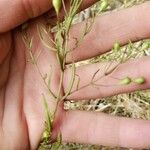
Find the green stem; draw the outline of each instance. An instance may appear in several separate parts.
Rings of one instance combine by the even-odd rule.
[[[65,100],[70,94],[72,90],[75,80],[75,76],[76,76],[75,72],[76,72],[75,64],[73,64],[72,69],[72,74],[71,79],[69,85],[67,89],[68,89],[66,93],[62,98],[61,100]]]
[[[61,98],[61,90],[63,85],[64,73],[65,72],[61,71],[60,81],[59,86],[57,98],[56,100],[59,101]]]
[[[35,65],[40,75],[44,82],[44,83],[48,90],[51,96],[55,99],[58,98],[56,96],[49,87],[44,78],[43,77],[43,76],[36,62],[35,61]]]

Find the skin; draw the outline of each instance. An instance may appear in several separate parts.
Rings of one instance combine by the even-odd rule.
[[[38,24],[46,24],[47,21],[45,17],[41,15],[51,9],[51,4],[49,4],[49,0],[32,0],[28,1],[14,0],[15,1],[7,0],[3,1],[0,1],[0,58],[0,149],[24,150],[32,149],[36,149],[40,141],[44,128],[44,112],[41,97],[42,93],[44,93],[49,102],[49,106],[52,111],[56,109],[56,102],[49,96],[48,91],[43,82],[35,66],[31,64],[28,51],[25,45],[22,41],[23,34],[18,26],[22,23],[30,19],[31,20],[28,28],[25,32],[31,37],[33,37],[33,46],[32,50],[35,56],[37,56],[41,50],[41,54],[38,60],[38,65],[43,75],[48,72],[51,65],[52,67],[52,83],[51,87],[55,94],[56,93],[59,85],[60,73],[60,69],[54,52],[49,52],[47,48],[44,47],[38,36],[36,28]],[[131,119],[114,117],[101,113],[78,111],[64,111],[62,107],[61,103],[57,109],[56,118],[54,124],[53,135],[55,136],[58,132],[62,133],[63,142],[73,142],[94,144],[110,146],[116,146],[138,148],[150,148],[150,122],[138,119]],[[106,52],[111,48],[116,40],[119,41],[123,45],[127,43],[129,39],[132,41],[136,41],[142,39],[150,38],[150,22],[148,18],[150,17],[150,2],[128,9],[122,11],[116,12],[97,18],[92,30],[87,36],[81,46],[67,55],[67,63],[74,61],[84,60]],[[92,86],[89,86],[72,94],[68,98],[68,100],[78,100],[104,97],[122,93],[129,92],[141,89],[146,89],[150,88],[150,72],[147,68],[150,64],[150,60],[148,56],[137,60],[133,60],[119,66],[110,76],[120,77],[129,76],[133,77],[142,76],[146,79],[146,83],[143,85],[136,85],[134,84],[127,86],[93,88]],[[104,64],[93,64],[77,68],[77,73],[81,79],[80,87],[86,85],[90,80],[94,72],[100,68]],[[65,77],[61,91],[62,96],[65,92],[68,84],[68,78],[70,78],[70,69],[65,69]],[[102,84],[115,84],[117,81],[109,76],[100,81],[98,79],[97,83]],[[81,24],[85,24],[83,23],[76,25],[71,29],[70,34],[73,37],[78,37],[77,33],[81,30]],[[83,8],[92,4],[95,1],[88,1],[88,4],[84,2]],[[70,48],[75,43],[73,39],[69,41]],[[102,72],[98,72],[99,76]]]

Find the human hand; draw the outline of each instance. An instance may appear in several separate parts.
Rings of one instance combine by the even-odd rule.
[[[35,66],[28,62],[29,58],[28,52],[22,41],[22,33],[17,29],[10,32],[4,33],[18,24],[23,23],[22,17],[16,19],[14,25],[11,19],[8,18],[9,14],[8,13],[7,19],[11,20],[1,25],[0,30],[2,32],[0,39],[1,57],[0,55],[1,71],[0,79],[1,91],[1,101],[0,105],[1,109],[1,123],[0,144],[2,149],[36,149],[40,140],[44,127],[44,112],[41,100],[41,93],[47,92],[47,90]],[[136,120],[114,117],[100,113],[76,111],[65,111],[60,107],[59,107],[53,131],[54,134],[58,129],[62,134],[63,141],[115,146],[130,147],[149,148],[150,126],[148,121]],[[86,38],[82,45],[68,56],[67,62],[71,63],[73,58],[75,62],[77,61],[92,57],[108,50],[112,47],[114,42],[118,40],[123,44],[127,43],[129,39],[134,41],[150,37],[149,29],[150,21],[145,23],[150,13],[150,3],[146,3],[144,4],[133,8],[97,18],[92,31]],[[116,87],[104,87],[95,89],[91,85],[74,93],[68,97],[68,100],[74,99],[78,100],[104,97],[121,93],[134,91],[140,89],[145,89],[149,88],[150,84],[149,76],[150,72],[145,66],[148,66],[150,62],[148,57],[135,61],[131,61],[118,67],[113,73],[112,76],[118,77],[131,76],[135,77],[141,75],[145,77],[146,81],[145,85],[131,85],[126,87],[122,86]],[[55,53],[48,51],[43,45],[38,36],[36,29],[36,25],[40,23],[45,24],[44,16],[33,20],[27,31],[33,38],[33,46],[32,50],[36,56],[42,49],[42,52],[38,60],[39,67],[43,74],[47,73],[49,71],[49,67],[52,66],[52,88],[54,92],[57,92],[60,75],[60,69],[55,57]],[[80,77],[81,81],[80,88],[90,81],[92,75],[102,64],[96,64],[78,68],[77,73]],[[65,72],[64,86],[61,93],[66,90],[68,84],[67,80],[70,76],[70,71],[68,68]],[[72,37],[76,37],[81,25],[74,25],[70,33]],[[55,108],[55,103],[48,94],[46,96],[49,101],[49,105],[52,112]],[[116,82],[112,78],[106,77],[100,84],[107,83],[105,82],[112,83]],[[42,0],[40,7],[45,3]],[[75,44],[71,40],[70,45]],[[44,6],[49,6],[48,2]],[[86,48],[87,53],[83,52]],[[144,13],[146,9],[148,13]],[[25,20],[28,17],[24,17]],[[141,20],[143,20],[143,25]]]

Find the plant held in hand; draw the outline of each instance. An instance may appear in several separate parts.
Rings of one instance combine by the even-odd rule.
[[[56,108],[54,112],[50,112],[47,100],[44,94],[42,95],[44,103],[45,113],[46,119],[45,128],[45,132],[43,133],[43,137],[41,147],[45,145],[49,145],[51,150],[55,149],[59,149],[61,142],[61,132],[57,138],[57,143],[50,145],[54,121],[57,109],[59,103],[65,100],[72,94],[76,92],[89,86],[92,86],[96,88],[111,86],[115,87],[118,86],[127,86],[133,83],[140,85],[145,83],[144,77],[138,77],[134,79],[131,77],[124,77],[120,79],[115,78],[117,82],[114,84],[107,85],[101,84],[101,80],[106,77],[110,77],[110,76],[116,69],[119,65],[125,62],[127,58],[126,54],[122,54],[121,60],[115,66],[111,63],[102,69],[103,73],[99,75],[101,68],[94,72],[89,83],[82,87],[80,87],[80,77],[76,71],[76,65],[73,60],[71,66],[71,78],[69,79],[68,86],[64,95],[61,94],[61,90],[63,86],[65,68],[66,66],[66,58],[69,53],[78,48],[86,36],[91,30],[95,20],[96,16],[94,12],[93,18],[88,19],[85,24],[85,27],[79,38],[74,37],[75,43],[73,48],[69,48],[70,33],[71,27],[83,1],[84,0],[70,0],[70,7],[66,9],[66,6],[64,0],[53,0],[52,3],[56,13],[57,22],[54,28],[49,27],[47,31],[43,25],[38,25],[37,30],[38,30],[38,34],[43,44],[51,51],[53,51],[57,58],[59,64],[60,70],[60,74],[59,86],[56,94],[51,88],[51,73],[44,76],[39,68],[37,61],[38,57],[35,58],[31,50],[32,48],[32,37],[30,40],[26,35],[22,37],[29,51],[30,56],[32,63],[36,66],[39,73],[51,96],[55,100],[57,104]],[[108,1],[103,1],[101,5],[100,10],[102,13],[108,6]],[[112,50],[116,52],[120,51],[121,47],[120,43],[116,42]],[[48,36],[46,40],[43,35],[44,34],[48,35],[50,31],[54,33],[54,38]],[[61,10],[64,10],[64,19],[62,22],[59,16]],[[48,44],[51,42],[53,45]],[[114,58],[117,59],[117,57]]]

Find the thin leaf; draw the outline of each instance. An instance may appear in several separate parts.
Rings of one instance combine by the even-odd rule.
[[[45,115],[46,117],[47,129],[50,134],[52,130],[52,115],[51,115],[47,101],[44,95],[45,94],[42,94],[44,107],[45,109]]]

